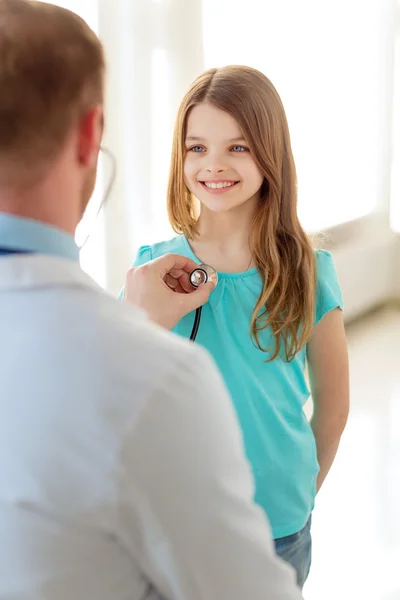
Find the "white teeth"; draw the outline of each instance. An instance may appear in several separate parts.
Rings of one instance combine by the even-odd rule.
[[[236,183],[234,182],[221,182],[217,183],[205,182],[205,186],[212,189],[220,189],[230,187],[234,185]]]

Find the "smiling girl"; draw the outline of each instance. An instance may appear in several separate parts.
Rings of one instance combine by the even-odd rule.
[[[182,101],[175,128],[168,195],[168,210],[171,224],[178,236],[169,241],[141,248],[134,264],[138,265],[169,252],[185,255],[196,261],[212,265],[218,271],[219,282],[203,312],[197,342],[209,350],[217,363],[228,387],[242,428],[247,455],[252,466],[256,484],[256,500],[264,510],[271,524],[277,552],[296,568],[298,583],[302,587],[308,575],[311,562],[311,515],[316,494],[331,468],[347,418],[349,398],[347,349],[342,314],[342,298],[331,255],[323,250],[315,251],[297,216],[297,181],[286,116],[278,92],[263,74],[251,68],[234,66],[207,71],[195,81]],[[305,372],[308,364],[314,413],[310,424],[302,408],[310,394]],[[193,323],[193,315],[188,315],[174,328],[177,334],[189,338]]]

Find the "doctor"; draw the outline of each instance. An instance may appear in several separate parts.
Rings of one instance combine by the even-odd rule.
[[[148,321],[140,310],[118,303],[97,287],[80,269],[73,234],[93,191],[102,132],[104,61],[101,43],[79,17],[59,7],[29,0],[0,0],[0,334],[0,599],[29,600],[150,600],[160,596],[173,600],[300,600],[292,572],[275,557],[268,525],[252,500],[253,486],[236,420],[223,384],[209,357],[200,349],[178,339]],[[138,302],[157,323],[169,328],[187,312],[207,300],[210,288],[188,296],[176,295],[162,281],[168,272],[177,277],[194,268],[190,261],[172,256],[129,274],[128,284]]]

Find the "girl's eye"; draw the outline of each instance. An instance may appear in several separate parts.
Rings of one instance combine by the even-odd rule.
[[[234,152],[248,152],[249,150],[249,149],[243,146],[237,145],[238,146],[234,146],[230,149]]]
[[[199,153],[203,152],[206,150],[201,146],[194,146],[189,149],[190,152]]]

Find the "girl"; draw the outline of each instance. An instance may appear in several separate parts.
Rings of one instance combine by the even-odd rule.
[[[300,588],[305,583],[311,563],[310,519],[315,497],[333,462],[348,415],[348,363],[342,312],[342,298],[331,256],[325,251],[314,251],[298,220],[296,175],[285,112],[275,87],[263,74],[251,68],[233,66],[207,71],[196,80],[182,101],[175,128],[168,194],[168,210],[171,224],[178,236],[169,241],[140,248],[134,267],[169,252],[184,255],[196,261],[211,265],[218,271],[219,282],[203,312],[197,339],[214,357],[229,389],[242,427],[247,455],[253,469],[256,485],[256,500],[264,510],[271,524],[278,554],[294,566]],[[302,408],[309,396],[305,372],[307,363],[315,412],[310,425]],[[193,315],[187,315],[174,330],[187,339],[192,331]],[[183,281],[178,291],[184,291],[187,283]]]

